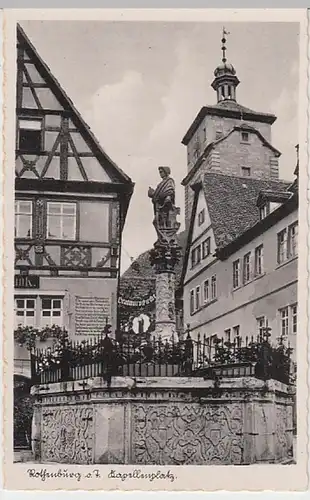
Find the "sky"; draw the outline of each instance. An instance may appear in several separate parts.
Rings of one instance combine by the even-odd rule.
[[[129,267],[131,260],[152,246],[157,236],[152,225],[153,211],[147,192],[149,186],[156,187],[159,181],[158,166],[169,165],[176,183],[176,203],[181,209],[180,222],[184,228],[184,189],[180,183],[187,173],[186,148],[181,142],[184,135],[202,106],[216,104],[216,93],[211,87],[214,70],[221,60],[222,24],[215,22],[185,22],[41,21],[22,21],[21,25],[38,51],[97,137],[104,150],[133,180],[135,187],[124,230],[121,264],[122,271]],[[298,23],[278,22],[226,23],[225,28],[230,33],[227,38],[227,59],[234,65],[240,83],[237,89],[237,102],[256,111],[274,113],[278,118],[272,127],[272,145],[283,153],[280,158],[280,177],[291,181],[296,163],[295,145],[298,141],[299,27]]]

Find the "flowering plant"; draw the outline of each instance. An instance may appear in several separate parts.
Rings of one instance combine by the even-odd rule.
[[[65,331],[66,330],[55,324],[51,326],[46,326],[40,329],[36,328],[32,326],[25,326],[19,325],[14,331],[14,338],[17,343],[21,346],[25,346],[29,350],[33,350],[36,346],[36,341],[44,342],[49,338],[60,339],[64,334]]]

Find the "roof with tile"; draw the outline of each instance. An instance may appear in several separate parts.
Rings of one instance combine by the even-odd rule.
[[[273,192],[286,191],[291,183],[281,180],[260,179],[230,176],[218,173],[213,173],[209,172],[204,175],[204,179],[202,184],[214,233],[215,240],[218,247],[226,245],[239,236],[249,228],[257,223],[260,219],[260,214],[257,205],[257,201],[261,192],[266,191]]]

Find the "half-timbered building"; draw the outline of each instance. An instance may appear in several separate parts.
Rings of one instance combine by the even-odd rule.
[[[121,236],[133,188],[133,182],[105,153],[77,110],[36,50],[20,26],[17,27],[16,143],[15,216],[15,274],[14,281],[15,303],[15,329],[20,325],[38,328],[55,325],[64,326],[71,336],[80,339],[86,336],[100,333],[107,322],[112,325],[113,331],[117,325],[117,297],[120,263]],[[18,374],[28,373],[29,361],[24,348],[16,346],[15,369]]]

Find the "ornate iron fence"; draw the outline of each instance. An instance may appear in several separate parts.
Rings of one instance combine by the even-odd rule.
[[[101,376],[105,378],[109,384],[113,376],[150,377],[157,376],[202,376],[206,378],[253,376],[264,379],[275,379],[285,383],[290,383],[291,365],[291,347],[284,345],[283,339],[279,339],[276,347],[268,341],[269,334],[253,337],[235,337],[232,341],[221,338],[210,338],[205,335],[192,339],[188,332],[183,339],[173,339],[164,341],[155,338],[143,340],[129,337],[116,341],[110,338],[108,334],[90,338],[79,342],[69,340],[66,335],[58,339],[52,348],[40,349],[33,349],[31,353],[31,367],[33,383],[38,384],[84,379]]]

